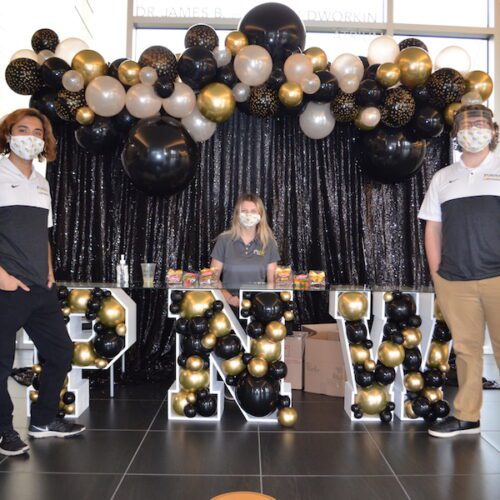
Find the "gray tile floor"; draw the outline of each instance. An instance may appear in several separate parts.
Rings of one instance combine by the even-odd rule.
[[[90,407],[79,420],[89,428],[83,436],[70,440],[50,440],[30,441],[30,457],[0,458],[0,500],[45,500],[72,499],[107,500],[144,499],[207,500],[219,493],[235,490],[261,491],[281,500],[365,499],[482,500],[497,500],[500,487],[500,391],[485,391],[481,435],[443,441],[429,438],[422,423],[394,422],[390,424],[351,422],[344,413],[342,399],[294,391],[294,404],[301,418],[294,430],[284,430],[276,425],[247,424],[233,403],[228,403],[221,423],[200,425],[168,421],[165,399],[167,387],[161,384],[117,387],[115,400],[108,399],[106,390],[93,391]],[[15,423],[22,436],[26,436],[25,389],[12,381],[10,389],[15,401]],[[488,357],[484,373],[491,378],[496,376],[495,362]]]

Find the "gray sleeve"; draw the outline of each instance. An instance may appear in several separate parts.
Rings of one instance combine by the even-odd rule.
[[[225,255],[227,240],[224,236],[220,235],[219,235],[217,239],[214,247],[212,251],[211,257],[223,263],[225,260]]]
[[[278,262],[280,259],[280,255],[278,249],[277,244],[274,240],[270,240],[267,247],[266,251],[268,264],[271,263]]]

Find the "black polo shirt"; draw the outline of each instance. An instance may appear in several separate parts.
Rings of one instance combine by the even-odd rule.
[[[49,186],[47,180],[33,168],[29,178],[25,177],[17,167],[7,158],[3,156],[0,160],[0,266],[8,272],[28,285],[35,285],[46,286],[48,275],[48,227],[52,226],[51,200]]]

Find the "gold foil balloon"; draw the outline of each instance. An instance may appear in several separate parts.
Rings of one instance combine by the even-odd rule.
[[[203,316],[207,310],[211,308],[215,299],[212,293],[207,291],[190,291],[184,294],[181,304],[180,316],[183,318],[190,319],[197,316]]]
[[[293,311],[285,311],[283,314],[285,321],[293,321],[294,319],[294,315]]]
[[[443,114],[444,116],[445,121],[449,126],[453,126],[455,116],[458,111],[462,106],[462,103],[455,102],[446,106],[446,107]]]
[[[191,356],[187,358],[186,363],[186,367],[188,370],[197,371],[202,370],[204,365],[204,361],[201,357],[197,356]]]
[[[399,365],[403,362],[405,355],[405,350],[403,346],[389,341],[385,341],[380,344],[378,351],[378,358],[381,363],[388,367],[395,367]]]
[[[430,403],[434,403],[435,402],[443,399],[443,392],[440,388],[436,388],[426,387],[421,391],[420,395],[428,399]]]
[[[71,309],[68,305],[68,307],[65,307],[61,309],[61,311],[64,317],[65,316],[69,316],[71,313]]]
[[[490,76],[486,73],[482,71],[472,71],[467,75],[466,80],[466,92],[475,91],[479,93],[483,101],[487,100],[491,94],[493,90],[493,82]]]
[[[30,401],[35,402],[37,401],[39,396],[38,391],[32,390],[31,390],[29,394],[29,397]]]
[[[355,364],[363,365],[366,361],[370,360],[370,354],[369,350],[365,347],[361,345],[357,344],[353,344],[349,346],[352,362]]]
[[[102,369],[106,368],[107,364],[108,366],[108,362],[106,359],[102,358],[97,358],[94,363],[97,368]]]
[[[91,290],[87,289],[72,289],[69,294],[68,299],[69,306],[71,310],[71,313],[85,313],[87,309],[87,304],[91,297]]]
[[[428,53],[424,49],[417,47],[409,47],[402,50],[398,55],[395,62],[399,67],[401,73],[400,78],[401,83],[410,88],[425,84],[432,72],[432,61]]]
[[[445,372],[446,373],[450,370],[450,366],[449,363],[443,363],[439,365],[438,368],[441,372]]]
[[[218,312],[213,315],[209,322],[209,333],[213,333],[217,337],[222,337],[229,334],[231,331],[231,324],[228,317],[222,312]]]
[[[104,75],[107,73],[108,67],[103,57],[95,51],[86,49],[87,50],[82,50],[75,55],[71,64],[72,68],[83,76],[85,84],[87,84],[96,77]]]
[[[95,118],[95,113],[87,106],[83,106],[77,109],[76,113],[75,118],[78,123],[82,125],[88,125],[92,124]]]
[[[116,335],[125,336],[127,332],[127,328],[125,324],[126,323],[119,323],[115,328]]]
[[[276,342],[279,342],[285,338],[287,333],[286,326],[282,323],[278,321],[272,321],[266,325],[265,330],[265,336],[270,339]]]
[[[201,342],[204,348],[209,350],[214,348],[216,344],[217,340],[217,339],[216,335],[212,333],[208,333],[202,337]]]
[[[279,359],[281,355],[281,342],[276,342],[266,337],[261,337],[261,338],[252,340],[251,345],[251,354],[254,356],[258,356],[263,358],[268,362],[272,362]]]
[[[401,332],[404,339],[403,347],[408,349],[416,347],[421,343],[422,338],[422,334],[419,328],[413,327],[404,327]]]
[[[70,415],[75,413],[75,404],[71,403],[73,404],[70,404],[64,405],[63,410],[64,408],[65,413]]]
[[[282,292],[280,292],[280,299],[284,302],[288,302],[291,300],[292,296],[290,292],[286,291]]]
[[[439,368],[439,366],[448,362],[449,352],[449,344],[437,341],[432,341],[430,347],[427,362],[427,366],[431,368]]]
[[[420,372],[410,372],[405,375],[404,380],[404,385],[407,390],[411,392],[420,392],[424,387],[424,378]]]
[[[92,344],[89,342],[78,342],[74,344],[73,359],[72,364],[79,366],[89,366],[94,364],[97,357]]]
[[[366,294],[361,292],[344,292],[339,295],[338,302],[338,309],[341,316],[348,321],[358,321],[364,317],[367,312],[368,302]]]
[[[210,381],[209,374],[208,370],[193,371],[188,369],[180,369],[179,381],[183,389],[190,391],[192,391],[204,388],[208,386]]]
[[[189,403],[188,398],[190,393],[186,391],[181,391],[172,395],[172,407],[175,413],[181,416],[184,416],[184,407]]]
[[[213,122],[220,123],[225,121],[231,117],[235,110],[236,102],[231,89],[226,84],[215,82],[207,85],[201,90],[197,98],[197,105],[202,115],[209,120]]]
[[[293,427],[297,423],[298,419],[298,414],[295,408],[289,407],[285,407],[278,410],[278,422],[284,427]]]
[[[296,107],[302,102],[303,98],[303,91],[301,85],[297,83],[290,82],[286,82],[281,85],[278,93],[279,99],[284,106],[289,107]]]
[[[245,310],[249,310],[251,308],[252,304],[251,300],[247,299],[243,299],[241,303],[241,308]]]
[[[238,375],[246,369],[245,365],[242,359],[242,354],[238,355],[222,362],[222,368],[223,372],[227,375],[231,375],[233,376]]]
[[[384,387],[378,384],[374,384],[365,388],[358,388],[358,392],[356,395],[355,401],[360,407],[363,412],[369,415],[373,415],[379,413],[385,409],[388,401],[388,397]]]
[[[239,31],[234,31],[229,33],[226,37],[225,42],[225,47],[230,50],[231,53],[234,57],[238,53],[240,49],[248,45],[248,40],[247,36],[243,33]]]
[[[42,371],[42,366],[39,364],[34,364],[32,368],[33,373],[40,374]]]
[[[414,413],[411,400],[406,400],[404,403],[404,411],[406,416],[412,419],[415,419],[419,417]]]
[[[189,392],[186,397],[187,401],[192,404],[194,404],[195,403],[197,399],[196,394],[195,392]]]
[[[97,316],[100,322],[105,326],[110,328],[114,328],[125,321],[125,310],[121,304],[113,297],[107,297],[102,300],[101,305],[101,309],[98,311]]]
[[[442,313],[438,303],[436,299],[434,302],[434,316],[437,321],[442,321],[444,322],[445,320]]]
[[[268,371],[268,362],[264,359],[257,357],[253,357],[250,361],[247,366],[248,371],[253,377],[260,378],[266,375]]]
[[[378,68],[376,72],[376,81],[381,85],[386,88],[391,87],[397,84],[399,80],[401,75],[401,71],[398,65],[394,63],[382,63]]]
[[[394,298],[393,293],[388,291],[389,292],[385,292],[383,296],[383,300],[386,302],[391,302],[393,299]]]
[[[328,59],[326,54],[321,48],[317,47],[309,47],[305,52],[306,56],[310,59],[313,66],[313,71],[316,72],[320,71],[325,70],[328,64]]]
[[[364,361],[364,369],[367,371],[372,372],[374,371],[376,367],[376,363],[374,360],[368,359]]]
[[[117,73],[118,74],[118,78],[123,85],[132,86],[140,82],[140,72],[141,68],[137,62],[130,60],[126,60],[119,65]]]

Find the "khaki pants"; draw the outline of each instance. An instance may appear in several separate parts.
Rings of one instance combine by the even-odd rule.
[[[471,281],[449,281],[435,274],[433,278],[438,303],[444,318],[451,331],[456,360],[459,390],[454,402],[456,419],[474,422],[479,420],[482,400],[483,349],[485,332],[485,327],[487,323],[493,349],[498,366],[500,366],[500,277]]]

